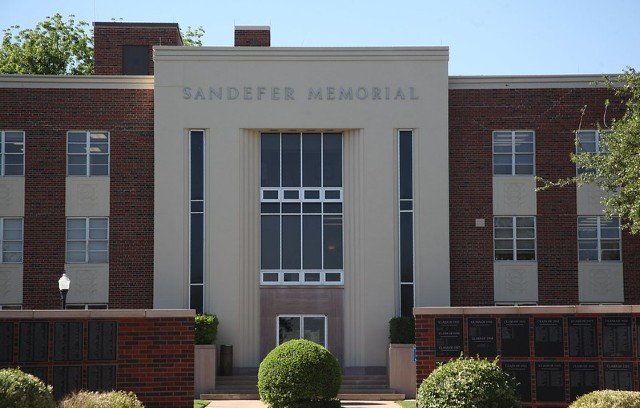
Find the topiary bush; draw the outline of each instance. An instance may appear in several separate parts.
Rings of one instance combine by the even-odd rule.
[[[218,319],[216,315],[206,314],[198,314],[195,318],[195,344],[202,345],[206,345],[214,343],[217,336],[218,324],[219,324]]]
[[[18,369],[0,369],[0,406],[4,408],[22,408],[27,407],[50,408],[55,408],[56,404],[52,392],[52,387],[47,385],[38,378],[32,375],[25,373]]]
[[[580,397],[570,405],[570,408],[640,408],[640,392],[609,390],[602,390],[600,391],[595,391],[584,395]]]
[[[457,408],[461,407],[474,408],[520,408],[520,400],[517,390],[517,383],[497,365],[497,360],[492,362],[485,359],[466,358],[462,357],[452,360],[445,364],[440,365],[423,381],[418,390],[417,403],[417,408]]]
[[[389,339],[391,344],[415,344],[415,321],[413,317],[394,317],[389,322]]]
[[[59,408],[144,408],[143,404],[138,399],[136,395],[132,392],[119,391],[103,392],[80,391],[67,397],[60,403]]]
[[[313,342],[301,339],[288,341],[280,345],[270,352],[260,364],[258,375],[258,387],[260,399],[272,408],[340,408],[340,402],[336,399],[342,382],[341,370],[337,359],[325,348]]]

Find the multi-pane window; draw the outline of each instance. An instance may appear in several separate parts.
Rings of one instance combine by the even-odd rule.
[[[514,216],[512,217],[494,217],[494,259],[498,261],[532,261],[536,259],[536,228],[535,217],[527,216]]]
[[[534,168],[535,136],[533,131],[493,131],[493,175],[534,175]]]
[[[617,261],[621,260],[621,243],[620,222],[618,217],[613,217],[609,219],[601,216],[580,216],[578,219],[578,249],[580,261]]]
[[[204,199],[205,195],[205,130],[190,130],[189,135],[189,155],[190,161],[189,194],[190,233],[189,250],[189,269],[190,275],[189,307],[199,313],[203,313],[204,305],[205,252],[205,203]]]
[[[108,218],[67,218],[67,224],[66,247],[66,263],[108,263]]]
[[[24,176],[24,143],[25,139],[24,132],[18,131],[0,131],[0,176]]]
[[[0,244],[1,252],[0,263],[22,263],[23,259],[23,220],[20,218],[0,218]]]
[[[261,139],[261,284],[341,284],[343,280],[343,234],[342,133],[262,133]]]
[[[327,347],[327,318],[323,315],[278,315],[277,320],[278,344],[281,344],[289,340],[298,339],[305,339]]]
[[[413,156],[412,152],[413,130],[400,130],[398,134],[398,157],[399,179],[399,244],[400,254],[399,258],[400,280],[400,311],[402,316],[412,316],[414,303],[414,244],[413,240],[414,216],[413,207],[414,203],[413,196]]]
[[[67,135],[67,174],[70,176],[105,176],[109,175],[109,154],[110,150],[109,143],[109,132],[83,131],[70,131]]]
[[[604,145],[602,145],[601,140],[602,133],[598,131],[594,130],[582,130],[576,132],[577,141],[576,150],[577,154],[585,153],[598,154],[606,152]],[[577,167],[577,174],[581,174],[593,170],[582,167]]]

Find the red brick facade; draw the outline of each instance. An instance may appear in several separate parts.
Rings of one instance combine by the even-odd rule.
[[[153,75],[154,67],[152,47],[155,45],[176,46],[182,45],[182,38],[177,24],[165,23],[101,23],[94,23],[94,59],[96,75],[123,75],[122,58],[122,50],[124,45],[149,46],[149,70],[148,75]]]
[[[270,47],[270,29],[245,29],[236,27],[234,35],[234,46],[247,46]]]
[[[109,308],[153,308],[153,90],[81,89],[0,89],[0,128],[25,131],[25,199],[23,277],[23,309],[58,309],[60,305],[57,281],[63,271],[65,260],[65,219],[66,135],[68,130],[104,130],[110,132],[111,165],[110,176]]]

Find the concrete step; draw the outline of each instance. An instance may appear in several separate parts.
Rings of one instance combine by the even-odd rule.
[[[393,393],[341,393],[337,395],[339,399],[345,401],[355,401],[359,400],[368,401],[390,401],[405,400],[405,394]],[[258,400],[260,395],[251,393],[250,394],[240,393],[215,393],[211,394],[201,394],[199,399],[208,400]]]

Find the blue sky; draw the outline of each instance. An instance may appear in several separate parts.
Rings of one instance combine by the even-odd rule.
[[[204,45],[232,46],[234,25],[272,25],[272,46],[404,46],[446,45],[450,47],[450,75],[615,73],[630,65],[640,70],[640,0],[486,0],[360,1],[348,0],[298,1],[186,0],[63,0],[0,0],[0,28],[16,24],[28,28],[52,13],[71,14],[85,21],[109,21],[114,18],[126,21],[177,22],[182,27],[202,25],[205,30]]]

